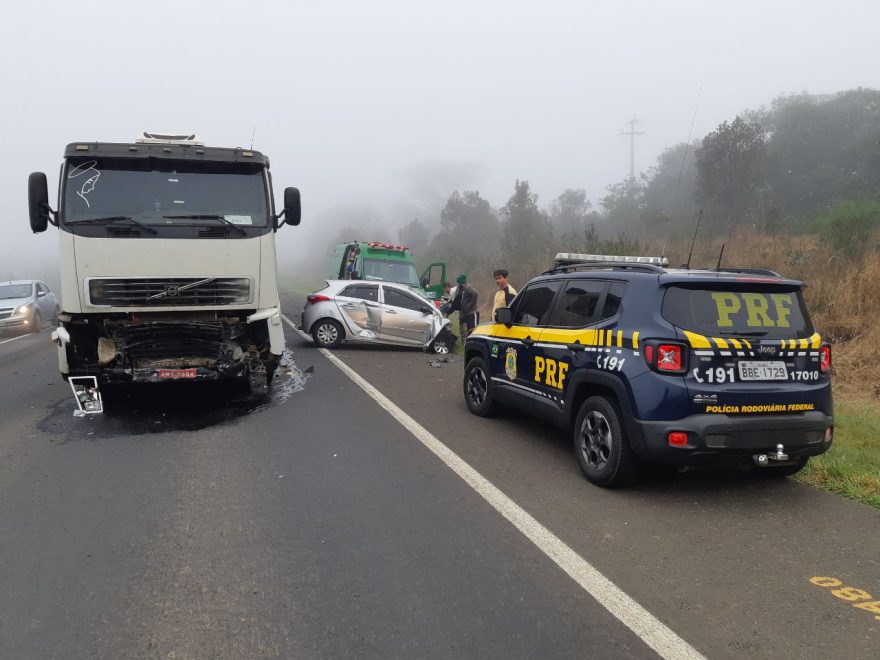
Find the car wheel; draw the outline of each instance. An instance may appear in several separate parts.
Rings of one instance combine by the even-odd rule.
[[[588,480],[597,485],[605,487],[621,486],[632,482],[637,474],[639,461],[632,449],[622,425],[616,405],[609,399],[603,396],[593,396],[584,401],[579,411],[574,428],[574,447],[581,468]]]
[[[335,348],[342,342],[344,335],[343,327],[336,321],[332,319],[321,319],[312,327],[312,336],[317,346],[324,348]]]
[[[754,468],[754,472],[758,477],[780,478],[794,475],[800,471],[807,465],[809,457],[798,457],[792,465],[760,467]]]
[[[35,310],[31,318],[30,328],[32,332],[40,332],[42,324],[42,320],[40,312],[37,310]]]
[[[434,353],[439,354],[447,354],[453,351],[456,339],[453,333],[447,329],[443,329],[437,336],[432,343],[429,350]]]
[[[490,375],[485,362],[482,357],[473,357],[465,367],[463,386],[466,404],[471,412],[479,416],[490,417],[498,412],[498,405],[493,398]]]

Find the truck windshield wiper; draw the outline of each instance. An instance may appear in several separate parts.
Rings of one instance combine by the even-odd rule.
[[[210,220],[217,220],[238,231],[242,235],[246,236],[247,232],[240,226],[230,221],[221,215],[211,214],[193,214],[189,215],[164,215],[163,218],[170,219]]]
[[[768,331],[749,331],[745,332],[727,331],[720,331],[719,334],[724,335],[730,335],[750,337],[753,336],[765,336]]]
[[[127,222],[145,230],[152,234],[156,234],[157,230],[130,217],[126,216],[106,216],[108,217],[93,218],[71,222],[70,224],[111,224],[117,222]]]

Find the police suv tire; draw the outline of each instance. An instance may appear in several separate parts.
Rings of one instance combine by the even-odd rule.
[[[344,332],[342,326],[336,321],[332,319],[327,318],[317,321],[312,328],[312,336],[317,346],[323,348],[335,348],[340,345],[344,337]]]
[[[580,467],[588,480],[594,484],[603,487],[614,487],[626,485],[633,482],[637,476],[640,462],[628,441],[617,407],[613,401],[603,396],[594,396],[586,399],[581,405],[573,431],[574,447]]]
[[[760,468],[754,468],[754,472],[758,477],[777,478],[781,478],[794,475],[802,470],[808,462],[809,457],[801,457],[796,459],[795,463],[791,465],[777,466],[771,466]]]
[[[464,371],[463,388],[465,401],[468,408],[473,414],[484,417],[491,417],[499,411],[499,405],[493,398],[490,372],[483,358],[478,356],[471,359],[467,364]]]

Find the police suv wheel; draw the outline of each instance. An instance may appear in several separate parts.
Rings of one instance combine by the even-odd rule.
[[[609,399],[603,396],[594,396],[585,400],[581,406],[574,428],[574,447],[581,468],[588,480],[597,485],[605,487],[621,486],[631,482],[636,476],[638,465],[638,459],[631,448],[620,420],[620,415],[615,404]]]
[[[341,343],[344,336],[342,326],[336,321],[332,319],[322,319],[315,324],[312,329],[312,336],[317,346],[324,348],[335,348]]]
[[[465,369],[463,386],[465,401],[470,411],[478,416],[489,417],[497,412],[497,403],[493,400],[491,384],[490,373],[482,357],[474,357],[467,364]]]

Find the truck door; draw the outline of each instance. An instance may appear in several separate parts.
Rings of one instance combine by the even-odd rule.
[[[444,284],[446,281],[446,264],[443,262],[436,262],[429,265],[420,278],[421,287],[425,290],[427,299],[434,301],[439,301],[444,293]]]
[[[381,307],[379,303],[378,285],[360,284],[350,284],[334,297],[337,305],[347,327],[346,332],[351,335],[363,339],[377,338],[381,330]]]
[[[416,296],[389,286],[383,286],[382,323],[382,335],[384,339],[397,343],[423,346],[431,336],[433,320],[433,314],[426,301]]]

